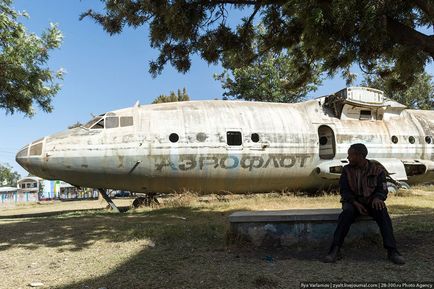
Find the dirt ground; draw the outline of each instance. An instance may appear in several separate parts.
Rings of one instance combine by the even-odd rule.
[[[69,211],[90,210],[94,209],[95,210],[104,209],[108,204],[103,200],[81,200],[79,201],[47,201],[25,205],[12,206],[4,207],[0,207],[0,218],[4,217],[19,216],[29,216],[52,215],[58,213],[68,212]],[[121,198],[113,200],[117,206],[128,206],[132,204],[132,199],[126,198]]]
[[[112,213],[105,210],[69,211],[82,208],[97,209],[106,206],[99,201],[86,201],[37,205],[27,208],[0,210],[0,288],[30,288],[28,284],[39,282],[43,284],[42,288],[86,288],[90,289],[141,288],[300,288],[300,282],[368,282],[410,282],[434,281],[434,188],[430,186],[408,191],[389,198],[387,202],[393,220],[398,246],[408,263],[404,267],[388,263],[382,245],[363,241],[344,247],[344,259],[335,264],[325,264],[321,262],[329,243],[313,248],[285,248],[270,250],[257,249],[249,246],[239,247],[226,245],[227,218],[233,211],[250,210],[339,207],[339,197],[334,195],[312,197],[287,194],[278,194],[200,198],[190,194],[177,196],[167,200],[160,207],[140,209],[121,214]],[[69,210],[49,216],[16,218],[16,214],[33,214]],[[122,200],[124,206],[133,200]]]

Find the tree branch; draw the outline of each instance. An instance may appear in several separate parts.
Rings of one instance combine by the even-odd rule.
[[[385,16],[386,20],[387,30],[390,38],[397,43],[403,45],[411,47],[416,47],[430,55],[434,60],[434,35],[429,36],[422,33],[389,17]]]
[[[260,9],[261,8],[261,4],[259,3],[256,6],[255,4],[255,9],[254,11],[251,15],[248,20],[245,24],[246,27],[252,22],[257,13]],[[259,2],[261,1],[257,1]]]

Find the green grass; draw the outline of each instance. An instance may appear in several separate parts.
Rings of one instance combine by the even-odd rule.
[[[50,217],[6,220],[0,220],[0,269],[3,273],[0,288],[25,288],[29,282],[42,281],[47,288],[160,288],[298,288],[300,281],[431,281],[434,270],[434,196],[430,187],[426,190],[422,187],[413,192],[429,192],[425,194],[406,194],[390,197],[387,203],[392,216],[398,244],[407,261],[406,266],[396,266],[386,261],[384,250],[377,244],[362,242],[344,248],[344,259],[336,264],[325,264],[320,261],[326,252],[329,243],[310,249],[284,248],[271,250],[259,249],[250,246],[236,247],[226,245],[227,218],[230,213],[241,210],[274,210],[298,208],[320,208],[339,207],[339,196],[333,194],[312,197],[296,194],[284,194],[208,196],[199,196],[189,193],[164,199],[161,207],[140,209],[121,214],[116,214],[102,210],[71,212]]]

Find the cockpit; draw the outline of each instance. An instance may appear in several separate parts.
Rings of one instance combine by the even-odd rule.
[[[102,114],[98,116],[97,116],[83,126],[84,128],[91,129],[108,129],[133,126],[134,124],[133,116],[118,116],[114,113],[109,112],[109,113]]]

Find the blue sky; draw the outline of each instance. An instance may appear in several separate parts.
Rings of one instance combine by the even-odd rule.
[[[45,113],[36,108],[36,115],[30,119],[19,113],[11,115],[0,109],[0,130],[2,134],[0,141],[0,163],[8,163],[24,177],[28,173],[15,162],[15,154],[20,148],[36,139],[65,129],[76,121],[85,122],[91,118],[91,114],[98,114],[112,110],[131,106],[138,100],[143,104],[150,103],[159,95],[186,88],[192,100],[200,100],[221,98],[223,93],[220,83],[213,79],[213,74],[221,72],[222,68],[218,65],[209,65],[198,57],[193,57],[192,69],[186,74],[177,73],[172,67],[167,66],[161,75],[153,79],[148,72],[148,62],[158,57],[158,51],[149,48],[147,29],[143,27],[135,30],[126,27],[121,35],[110,36],[98,25],[88,18],[79,22],[79,15],[90,8],[102,10],[101,1],[91,0],[16,0],[13,5],[18,11],[26,10],[30,15],[30,19],[22,19],[28,30],[39,35],[48,27],[50,22],[57,23],[64,36],[64,40],[60,49],[51,52],[48,66],[53,70],[63,69],[67,72],[62,83],[62,89],[53,101],[54,109],[52,113]],[[312,96],[319,96],[338,91],[345,86],[345,81],[339,78],[326,81]],[[232,11],[234,19],[238,19],[242,12]],[[428,70],[432,75],[434,71],[432,64]]]

